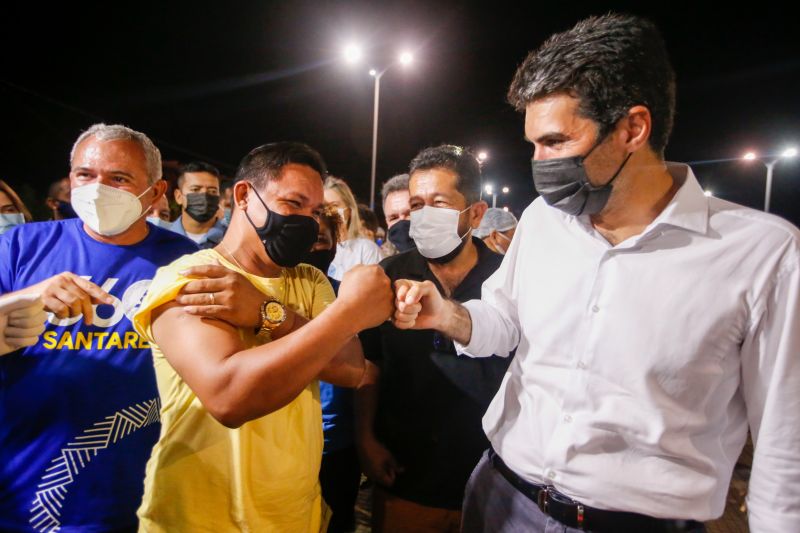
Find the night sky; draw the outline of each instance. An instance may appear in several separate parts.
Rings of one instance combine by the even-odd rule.
[[[485,181],[511,187],[512,194],[497,201],[519,213],[534,197],[529,161],[531,149],[523,139],[522,116],[505,103],[505,94],[516,66],[551,33],[568,29],[580,18],[613,10],[645,15],[656,22],[665,37],[678,78],[677,117],[666,159],[681,161],[706,161],[740,157],[746,150],[775,154],[788,145],[800,146],[800,45],[796,19],[773,3],[757,3],[748,12],[663,2],[656,8],[637,3],[363,2],[180,2],[105,2],[94,7],[72,1],[56,7],[31,2],[25,7],[5,7],[2,24],[3,67],[0,71],[0,115],[2,146],[0,177],[19,189],[30,202],[43,197],[48,183],[68,173],[68,151],[79,132],[98,120],[123,123],[151,135],[166,160],[208,160],[230,175],[245,152],[266,141],[301,140],[321,150],[332,173],[346,178],[362,201],[368,201],[372,125],[373,81],[366,70],[387,65],[401,48],[412,49],[416,58],[410,68],[394,67],[382,79],[377,183],[405,170],[418,149],[445,141],[488,151],[490,158],[485,165]],[[703,186],[723,198],[761,209],[764,203],[765,167],[757,162],[728,161],[695,166]],[[800,224],[800,157],[777,165],[771,210]],[[341,59],[341,48],[352,40],[364,46],[366,58],[361,66],[350,66]]]

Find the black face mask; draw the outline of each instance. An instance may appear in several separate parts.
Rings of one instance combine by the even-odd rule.
[[[57,207],[57,210],[62,219],[78,218],[78,215],[74,210],[70,202],[60,201],[59,199]]]
[[[606,184],[599,186],[595,186],[590,183],[584,165],[586,159],[604,139],[600,139],[584,156],[575,156],[537,161],[532,159],[531,163],[534,184],[537,191],[544,199],[547,204],[573,216],[598,214],[606,205],[612,192],[612,184],[624,167],[632,153],[627,156],[616,172]]]
[[[215,216],[218,210],[220,200],[220,196],[201,192],[185,194],[187,204],[184,210],[190,217],[200,223],[205,223]]]
[[[293,267],[303,261],[318,238],[319,224],[312,217],[301,215],[284,215],[270,210],[253,187],[254,194],[262,204],[267,212],[267,218],[264,224],[259,227],[254,224],[245,209],[244,214],[255,230],[264,247],[269,258],[277,265],[283,267]]]
[[[326,275],[331,264],[336,254],[336,247],[325,250],[318,250],[309,252],[303,260],[302,262],[309,264],[317,268]]]
[[[391,227],[389,228],[387,236],[389,241],[395,246],[400,253],[416,248],[416,244],[409,234],[411,224],[409,220],[400,220]]]

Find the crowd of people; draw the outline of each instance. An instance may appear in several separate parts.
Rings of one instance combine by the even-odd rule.
[[[547,40],[520,65],[509,88],[508,101],[525,115],[525,136],[533,145],[532,172],[538,195],[520,218],[481,201],[481,164],[468,149],[450,144],[422,148],[403,172],[385,181],[381,193],[383,221],[357,200],[346,180],[330,174],[320,151],[300,142],[263,143],[243,157],[231,181],[205,161],[183,165],[168,202],[160,152],[146,134],[121,125],[94,124],[78,136],[70,153],[70,176],[51,184],[45,201],[51,220],[37,223],[9,183],[0,182],[0,531],[264,531],[354,531],[354,507],[363,472],[372,483],[372,530],[379,532],[705,531],[703,522],[721,515],[732,470],[749,432],[755,445],[748,507],[752,531],[791,531],[800,518],[800,323],[800,234],[788,221],[704,195],[689,167],[663,159],[675,112],[675,80],[662,39],[652,22],[633,16],[611,14],[587,19]]]

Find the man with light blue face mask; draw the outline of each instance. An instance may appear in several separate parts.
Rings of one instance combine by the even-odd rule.
[[[2,180],[0,180],[0,236],[14,227],[31,221],[31,216],[29,211],[14,190]]]
[[[462,495],[469,473],[488,443],[481,430],[480,419],[499,385],[510,360],[496,357],[482,359],[456,358],[453,342],[431,330],[415,332],[401,331],[388,323],[360,335],[367,355],[381,369],[372,379],[373,386],[357,392],[357,441],[367,474],[378,483],[373,510],[375,531],[459,531]],[[488,206],[480,200],[480,167],[474,155],[459,146],[445,145],[422,150],[411,163],[409,172],[410,236],[417,247],[383,260],[381,264],[391,280],[403,279],[428,280],[443,296],[463,301],[479,296],[482,283],[499,267],[502,257],[490,251],[482,241],[472,235]]]

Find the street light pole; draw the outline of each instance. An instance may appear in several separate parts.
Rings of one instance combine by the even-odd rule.
[[[765,163],[767,170],[766,184],[765,199],[765,205],[764,209],[766,213],[769,213],[770,205],[771,194],[773,174],[774,167],[778,160],[777,158]]]
[[[374,206],[376,179],[377,144],[378,132],[379,108],[380,79],[387,69],[375,74],[374,91],[373,131],[372,142],[371,179],[370,196],[370,209],[374,210]]]

